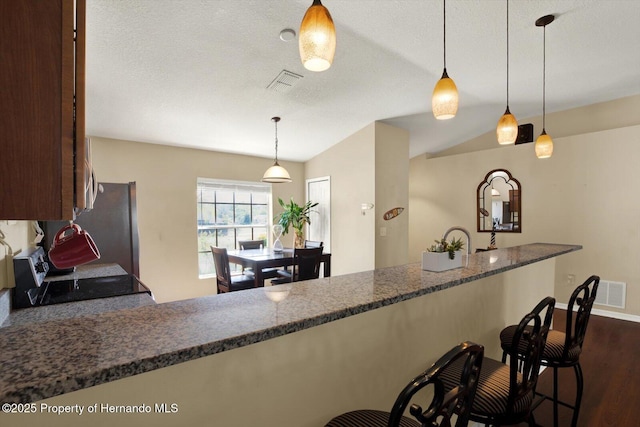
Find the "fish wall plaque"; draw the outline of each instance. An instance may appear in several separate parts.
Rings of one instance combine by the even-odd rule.
[[[403,207],[396,207],[384,213],[383,218],[385,220],[390,220],[396,217],[405,210],[404,209]]]

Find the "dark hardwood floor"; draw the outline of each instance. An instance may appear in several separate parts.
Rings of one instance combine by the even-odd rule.
[[[578,423],[578,427],[631,427],[640,426],[640,323],[620,320],[592,315],[591,315],[580,360],[584,377],[584,390]],[[560,401],[573,402],[575,398],[575,375],[572,368],[559,369],[559,391]],[[544,427],[553,427],[553,408],[551,402],[545,401],[534,411],[536,423]],[[538,391],[548,395],[552,394],[553,370],[547,369],[539,376]],[[559,406],[559,427],[571,426],[572,410]],[[566,311],[556,309],[554,313],[554,327],[563,330],[566,320]]]

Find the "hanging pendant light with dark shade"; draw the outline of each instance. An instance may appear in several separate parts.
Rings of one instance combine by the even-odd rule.
[[[435,86],[432,97],[432,110],[435,118],[439,120],[444,120],[454,118],[457,112],[459,99],[457,88],[454,81],[448,76],[446,68],[446,0],[443,0],[443,44],[444,48],[443,51],[444,67],[442,76]]]
[[[311,71],[319,72],[327,70],[332,64],[335,53],[336,45],[336,34],[334,24],[331,16],[327,8],[323,6],[320,0],[314,0],[312,4],[306,12],[301,23],[299,34],[299,48],[301,60],[305,68]]]
[[[517,138],[518,132],[518,124],[516,119],[509,109],[509,0],[506,0],[507,8],[507,66],[506,68],[507,72],[506,107],[505,113],[501,117],[498,122],[496,129],[497,140],[500,145],[507,145],[514,144]]]
[[[275,156],[274,165],[267,169],[263,176],[262,181],[272,183],[288,183],[293,182],[287,170],[283,167],[279,165],[278,160],[278,145],[277,128],[277,124],[280,120],[280,117],[274,117],[271,119],[275,124]]]
[[[537,158],[542,159],[551,157],[553,152],[553,142],[551,137],[546,132],[545,124],[546,116],[546,26],[554,21],[554,15],[547,15],[536,20],[535,25],[539,27],[543,26],[543,117],[543,129],[540,135],[535,142],[535,151]]]

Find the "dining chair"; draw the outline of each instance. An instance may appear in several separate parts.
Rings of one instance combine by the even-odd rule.
[[[592,307],[595,300],[600,279],[597,275],[592,275],[572,292],[567,308],[565,332],[550,329],[542,355],[541,365],[553,368],[553,396],[548,396],[538,392],[536,394],[553,402],[554,427],[558,427],[558,404],[573,409],[572,427],[577,427],[583,389],[583,375],[579,360]],[[576,377],[576,394],[575,403],[571,405],[558,399],[558,368],[573,367]],[[503,361],[512,348],[515,325],[511,325],[501,331],[500,336],[503,353]]]
[[[278,284],[319,278],[320,268],[322,257],[323,247],[319,247],[317,248],[298,248],[294,249],[293,257],[292,270],[278,270],[278,278],[272,280],[272,284]]]
[[[458,415],[455,427],[466,427],[468,423],[468,414],[473,402],[483,359],[484,347],[467,341],[453,348],[444,355],[427,370],[412,380],[402,391],[398,396],[390,412],[369,409],[352,411],[338,416],[329,421],[325,427],[352,427],[356,426],[377,427],[392,427],[451,426],[451,418],[455,411]],[[414,402],[409,408],[409,412],[415,420],[403,414],[418,391],[426,388],[433,390],[433,396],[425,410]],[[460,370],[458,377],[452,380],[456,385],[446,392],[440,376],[454,363],[458,363],[464,368]],[[419,396],[422,400],[427,394],[423,392]]]
[[[317,241],[305,240],[304,243],[304,248],[322,248],[323,246],[323,242],[321,241]],[[291,272],[286,266],[284,269],[279,270],[279,275],[283,278],[290,278],[292,273]]]
[[[511,349],[507,353],[509,364],[487,357],[484,358],[479,378],[475,398],[469,416],[469,420],[493,426],[510,425],[526,421],[530,427],[536,426],[533,414],[535,391],[537,383],[542,354],[551,322],[555,299],[547,296],[529,313],[523,317],[514,330]],[[446,390],[452,389],[455,385],[462,366],[454,363],[443,376]]]
[[[258,249],[262,249],[264,246],[264,240],[239,240],[238,242],[238,246],[239,246],[241,250]]]
[[[314,248],[323,247],[323,242],[321,241],[317,241],[305,240],[304,243],[304,248]]]
[[[265,244],[265,240],[239,240],[238,245],[241,250],[262,249]],[[277,268],[264,268],[262,270],[263,278],[268,279],[278,277]],[[254,275],[255,273],[250,266],[243,269],[243,275]]]
[[[230,265],[226,248],[215,247],[211,246],[211,250],[213,255],[216,273],[218,293],[222,293],[254,288],[254,277],[252,276],[243,274],[239,275],[231,275]]]

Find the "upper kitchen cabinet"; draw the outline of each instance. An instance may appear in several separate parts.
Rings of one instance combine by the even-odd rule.
[[[73,220],[75,209],[85,209],[86,154],[84,120],[84,109],[85,16],[86,0],[0,0],[0,85],[2,91],[0,101],[0,219],[36,220]]]

